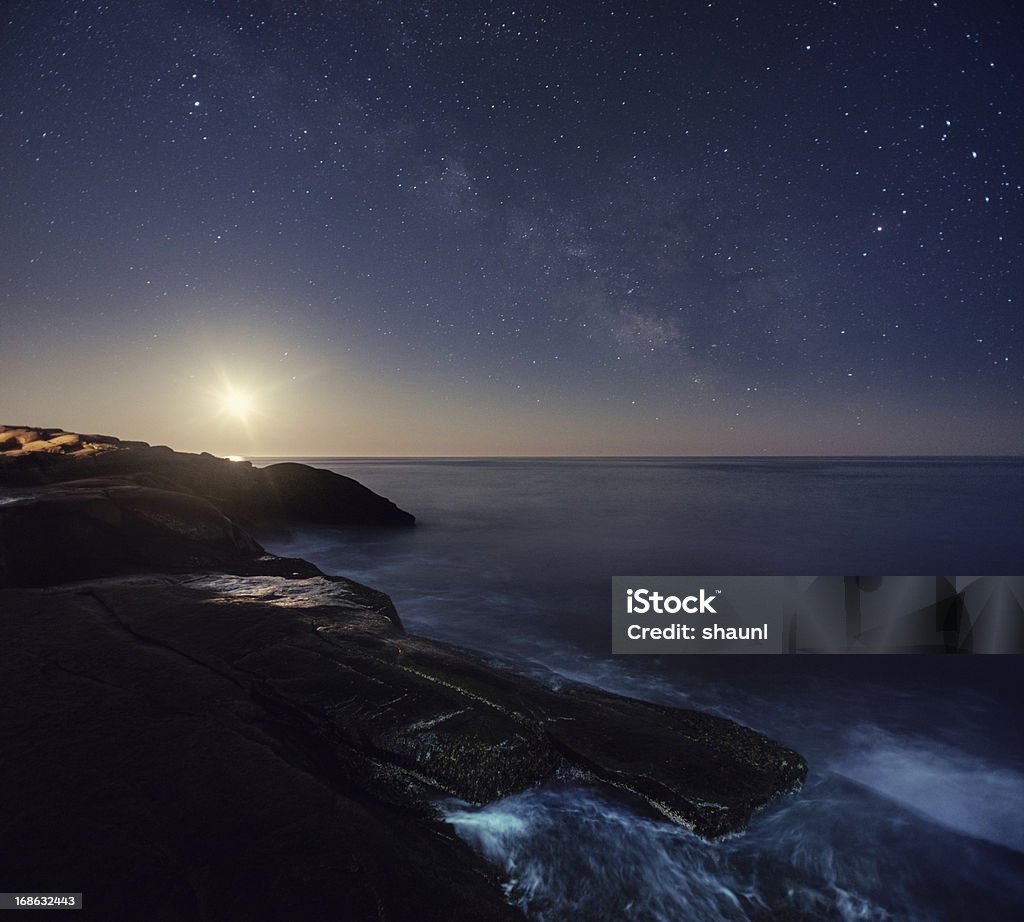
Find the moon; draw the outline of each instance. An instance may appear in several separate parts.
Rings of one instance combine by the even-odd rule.
[[[243,422],[247,421],[254,409],[252,398],[248,395],[234,389],[229,389],[222,395],[221,402],[224,413]]]

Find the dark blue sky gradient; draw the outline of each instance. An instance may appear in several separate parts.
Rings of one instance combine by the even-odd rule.
[[[1006,3],[898,2],[543,3],[93,2],[32,1],[5,5],[0,48],[0,221],[0,413],[6,422],[53,425],[239,454],[753,454],[1016,453],[1023,450],[1020,9]],[[245,420],[221,413],[218,396],[227,386],[251,394],[255,411]]]

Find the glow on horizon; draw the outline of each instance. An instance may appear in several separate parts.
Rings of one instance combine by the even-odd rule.
[[[55,370],[40,376],[30,351],[13,353],[8,371],[14,386],[3,391],[0,421],[7,424],[43,426],[169,445],[176,450],[248,457],[698,457],[1018,455],[1024,453],[1020,408],[1007,401],[981,402],[974,396],[907,388],[872,411],[850,407],[841,394],[824,394],[813,402],[800,401],[783,389],[758,393],[755,407],[726,380],[706,384],[715,400],[689,397],[682,388],[644,399],[617,393],[621,381],[593,376],[583,382],[537,377],[520,392],[476,375],[457,387],[427,363],[402,362],[402,367],[383,365],[370,348],[353,343],[353,349],[298,348],[284,336],[250,322],[246,340],[240,342],[224,330],[164,337],[152,348],[127,348],[111,363],[108,342],[80,343],[71,351],[53,350]]]
[[[2,423],[51,427],[166,445],[180,451],[244,457],[701,457],[1022,455],[1019,429],[993,426],[985,415],[960,415],[955,439],[936,431],[932,420],[917,415],[910,407],[893,407],[882,420],[866,420],[863,429],[851,426],[835,406],[821,406],[798,413],[779,407],[767,418],[722,419],[696,408],[659,410],[660,420],[652,421],[631,407],[586,405],[516,406],[493,400],[439,400],[429,387],[387,382],[372,374],[362,381],[320,381],[314,386],[263,391],[228,412],[221,391],[201,389],[172,398],[169,391],[143,385],[117,399],[99,400],[69,389],[44,396],[39,392],[4,409]]]

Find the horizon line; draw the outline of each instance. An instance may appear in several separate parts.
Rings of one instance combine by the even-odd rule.
[[[273,454],[230,455],[248,460],[258,460],[284,458],[311,460],[337,459],[350,460],[654,460],[765,460],[796,459],[819,460],[924,460],[935,459],[986,460],[1024,460],[1024,453],[1014,454],[857,454],[760,454],[682,455],[678,454],[580,455],[559,454],[555,455],[443,455],[375,455],[345,454]]]

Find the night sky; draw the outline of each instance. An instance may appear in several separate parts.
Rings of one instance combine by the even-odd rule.
[[[1018,453],[1024,451],[1022,297],[1021,6],[1009,2],[875,2],[473,3],[23,0],[0,11],[0,422],[99,432],[216,453],[305,455],[793,454]]]

